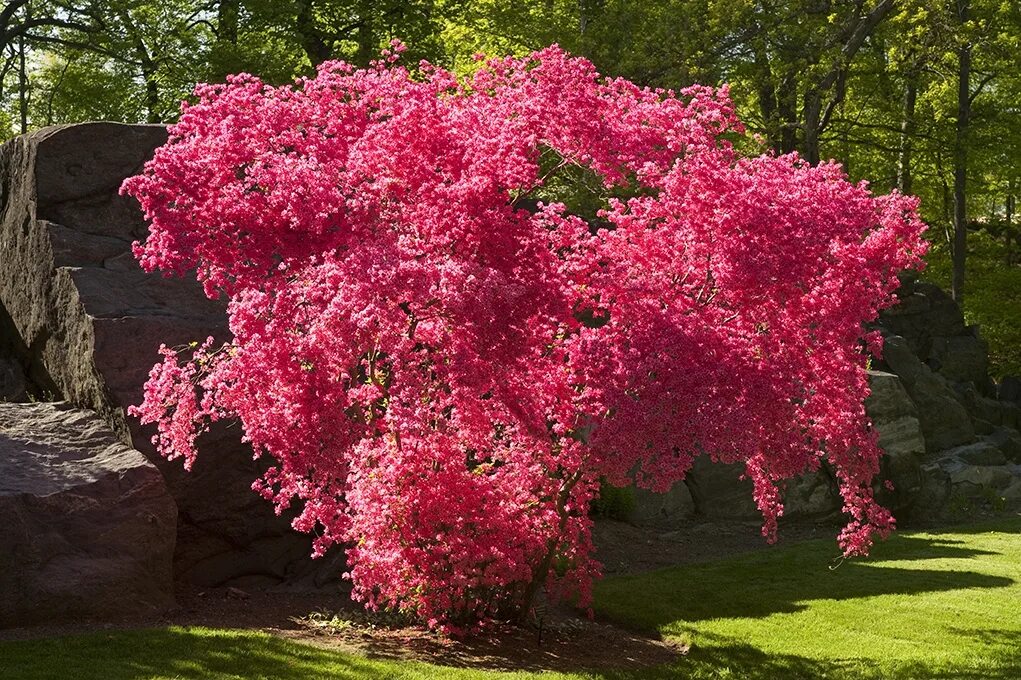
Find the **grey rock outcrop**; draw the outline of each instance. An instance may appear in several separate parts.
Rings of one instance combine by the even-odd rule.
[[[760,516],[753,497],[753,488],[751,480],[744,477],[744,466],[740,464],[728,464],[712,462],[709,458],[703,455],[696,458],[685,480],[689,488],[699,515],[710,518],[755,518]]]
[[[1021,402],[1021,378],[1014,376],[1007,376],[998,384],[997,396],[1000,401],[1005,402],[1012,402],[1016,403]]]
[[[883,354],[883,359],[892,373],[898,376],[905,390],[915,404],[927,450],[936,451],[972,441],[975,436],[975,430],[966,410],[960,402],[946,379],[934,372],[915,355],[906,341],[897,335],[886,338]]]
[[[988,348],[977,329],[966,325],[958,305],[937,286],[908,279],[899,293],[902,302],[882,314],[880,327],[886,340],[880,370],[869,371],[870,393],[865,406],[885,452],[876,489],[879,499],[904,522],[927,522],[984,508],[997,509],[1021,500],[1021,380],[1006,377],[998,386],[988,378]],[[699,515],[718,518],[741,518],[754,516],[750,483],[740,479],[740,469],[700,459],[687,478]],[[818,517],[836,513],[840,506],[836,485],[824,469],[788,483],[785,494],[786,516]]]
[[[916,282],[908,275],[897,292],[900,302],[882,313],[881,324],[888,333],[905,338],[912,353],[924,361],[928,360],[933,349],[934,339],[959,337],[968,333],[962,312],[957,304],[938,286],[923,282]]]
[[[788,484],[784,499],[784,516],[789,517],[816,518],[823,518],[834,514],[840,510],[841,503],[836,482],[828,469],[823,468],[814,472],[808,473]]]
[[[8,142],[0,150],[0,181],[3,197],[0,241],[5,264],[0,269],[0,301],[17,336],[12,344],[33,383],[46,393],[98,412],[125,443],[133,445],[160,469],[180,510],[175,572],[182,578],[204,585],[219,585],[256,576],[278,583],[309,568],[310,538],[294,535],[286,517],[275,517],[271,506],[251,491],[250,485],[262,470],[242,444],[239,430],[222,428],[200,439],[200,454],[191,474],[183,471],[179,461],[167,462],[156,455],[150,443],[151,432],[141,430],[136,420],[125,416],[125,407],[140,402],[143,386],[161,343],[173,346],[212,337],[227,339],[224,305],[207,299],[193,280],[167,278],[142,272],[129,251],[132,241],[145,238],[148,229],[135,200],[117,195],[122,179],[137,173],[167,135],[164,127],[91,123],[46,129]]]
[[[28,385],[23,370],[18,362],[11,359],[0,357],[0,401],[13,402],[20,402],[28,400]]]
[[[97,415],[62,403],[0,404],[0,626],[52,623],[80,617],[112,617],[173,607],[172,560],[176,531],[176,508],[157,469],[137,451],[122,443]]]
[[[638,487],[633,488],[633,496],[634,504],[628,519],[633,523],[639,526],[658,527],[668,527],[675,526],[693,516],[696,511],[694,500],[686,483],[680,480],[664,493],[659,493]]]
[[[930,520],[986,508],[995,509],[1013,501],[1014,485],[1021,481],[1021,436],[1021,410],[1015,400],[1020,392],[1011,377],[996,385],[988,376],[988,348],[977,328],[966,326],[958,305],[936,286],[909,281],[901,292],[902,302],[880,316],[885,338],[883,364],[899,379],[916,408],[925,446],[908,457],[918,462],[919,479],[915,489],[908,489],[908,518]],[[877,423],[888,459],[898,459],[899,447],[883,440],[881,426]]]

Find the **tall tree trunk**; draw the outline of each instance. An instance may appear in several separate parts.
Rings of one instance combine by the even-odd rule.
[[[295,26],[301,45],[313,68],[332,57],[332,47],[325,42],[321,33],[315,24],[314,0],[298,0],[298,10],[295,20]]]
[[[969,40],[958,47],[958,96],[956,130],[954,146],[954,236],[952,278],[952,297],[960,304],[964,301],[965,269],[967,249],[967,146],[971,108],[971,94],[970,85],[972,46]],[[956,0],[957,18],[962,29],[968,20],[971,0]]]
[[[159,107],[159,96],[158,67],[145,43],[144,39],[128,10],[121,10],[118,14],[129,36],[135,43],[134,49],[138,62],[141,66],[141,73],[145,87],[145,99],[147,119],[148,123],[162,123]]]
[[[780,149],[782,153],[789,153],[797,150],[797,139],[798,119],[796,107],[797,86],[794,78],[788,74],[781,81],[777,94],[777,112],[781,127],[780,132]]]
[[[904,94],[903,99],[897,174],[897,188],[903,195],[911,194],[913,189],[912,165],[913,139],[916,127],[915,110],[917,97],[918,71],[912,68],[905,76]]]
[[[844,100],[846,93],[846,82],[850,66],[861,47],[895,6],[897,0],[881,0],[866,14],[859,16],[843,35],[840,51],[831,69],[817,81],[806,82],[802,111],[801,126],[803,133],[802,154],[813,166],[820,161],[820,140],[833,112]],[[858,3],[860,9],[863,3]]]
[[[216,36],[217,42],[227,45],[236,46],[238,38],[240,10],[240,0],[221,0],[218,6],[217,13],[217,31]]]
[[[1005,221],[1006,263],[1008,266],[1012,264],[1014,259],[1014,245],[1016,238],[1013,222],[1013,218],[1015,209],[1015,194],[1016,182],[1015,178],[1011,176],[1008,183],[1008,191],[1005,203]]]
[[[22,135],[28,132],[28,109],[29,99],[28,82],[26,62],[26,45],[24,33],[20,33],[18,40],[19,78],[19,103],[20,131]],[[26,5],[25,10],[25,22],[27,23],[31,20],[30,7]]]
[[[820,151],[819,146],[820,142],[821,128],[822,100],[819,92],[811,92],[806,95],[803,110],[804,115],[803,130],[802,155],[811,165],[817,165],[820,160]]]
[[[152,124],[161,123],[162,119],[159,108],[159,84],[157,78],[156,67],[150,58],[143,62],[143,76],[146,88],[146,96],[145,96],[147,115],[147,122]]]
[[[359,26],[357,30],[357,47],[356,62],[358,66],[367,67],[370,61],[379,57],[379,47],[376,30],[373,19],[373,0],[360,0],[358,7],[358,13]]]
[[[777,98],[773,75],[766,47],[765,41],[762,37],[758,37],[752,41],[755,66],[758,72],[757,77],[757,91],[759,106],[764,128],[769,145],[777,152],[781,152],[782,148],[781,135],[781,123],[778,119],[777,112]]]

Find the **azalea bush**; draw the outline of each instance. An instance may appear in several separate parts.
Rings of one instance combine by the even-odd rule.
[[[590,507],[601,480],[664,490],[685,477],[696,455],[745,465],[769,540],[774,538],[786,481],[829,461],[839,480],[848,522],[838,539],[846,555],[862,554],[895,523],[872,496],[881,453],[864,411],[867,351],[879,348],[862,328],[895,299],[898,271],[920,266],[925,247],[914,198],[872,195],[831,163],[812,167],[793,155],[742,157],[733,144],[743,133],[725,88],[691,87],[675,93],[599,76],[592,64],[552,47],[520,59],[480,60],[476,73],[463,81],[424,62],[412,71],[400,63],[398,43],[367,70],[332,61],[292,86],[272,87],[247,74],[197,88],[166,144],[122,190],[140,200],[152,230],[135,252],[145,269],[198,277],[210,297],[226,297],[232,336],[181,351],[164,347],[135,415],[156,426],[159,452],[191,466],[197,435],[217,420],[238,419],[256,456],[269,456],[273,464],[253,487],[281,511],[294,505],[296,530],[314,533],[317,555],[336,543],[346,545],[354,596],[371,608],[395,608],[447,630],[525,611],[540,591],[587,602],[600,566],[592,559]]]

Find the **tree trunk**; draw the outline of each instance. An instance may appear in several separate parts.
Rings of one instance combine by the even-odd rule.
[[[221,0],[218,7],[217,14],[217,31],[216,36],[217,42],[232,46],[236,46],[238,38],[240,7],[240,0]]]
[[[20,31],[18,39],[19,81],[19,106],[20,128],[21,134],[27,133],[28,129],[29,85],[27,72],[26,39],[24,31]],[[24,18],[25,26],[32,21],[31,7],[27,2],[24,7]]]
[[[913,189],[912,164],[913,140],[916,126],[915,119],[915,109],[917,97],[918,73],[913,69],[905,75],[905,80],[900,137],[900,144],[898,157],[897,188],[903,195],[911,194]]]
[[[28,132],[28,83],[26,65],[26,48],[24,35],[20,35],[18,43],[19,63],[19,99],[20,131],[22,135]]]
[[[777,96],[777,112],[781,127],[780,134],[780,149],[782,153],[791,153],[797,149],[797,137],[798,121],[796,107],[797,88],[795,79],[786,74],[780,84]]]
[[[565,481],[558,494],[556,507],[558,518],[558,522],[556,534],[548,540],[545,553],[540,563],[535,566],[532,579],[527,586],[521,600],[522,608],[518,613],[518,624],[527,624],[531,608],[534,604],[538,595],[545,586],[549,572],[552,567],[557,548],[564,535],[569,517],[566,505],[572,490],[582,477],[582,473],[580,469],[574,476]]]
[[[147,113],[147,122],[152,124],[161,123],[162,119],[159,109],[159,85],[156,75],[156,68],[154,64],[150,59],[143,63],[143,76],[145,81],[146,91],[145,97]]]
[[[332,57],[332,48],[324,40],[315,23],[314,0],[298,0],[298,13],[295,18],[295,28],[302,46],[312,66],[315,67]]]
[[[967,249],[967,141],[971,108],[971,96],[970,85],[972,46],[970,42],[965,42],[958,50],[958,96],[956,130],[954,148],[954,234],[952,284],[952,298],[960,304],[964,300],[965,268]],[[970,0],[957,0],[957,18],[962,29],[968,20]]]
[[[360,0],[358,8],[359,26],[357,30],[357,47],[356,62],[358,66],[367,67],[370,61],[379,57],[379,46],[376,36],[376,32],[373,20],[373,0]]]
[[[850,66],[861,47],[895,6],[896,0],[880,0],[869,13],[862,16],[844,34],[839,54],[831,69],[816,82],[807,82],[803,99],[802,120],[803,142],[802,153],[805,159],[815,166],[820,160],[820,139],[830,120],[831,113],[843,102],[846,92],[846,81]],[[859,10],[863,3],[858,2]]]
[[[148,123],[162,123],[159,107],[159,84],[157,76],[158,67],[146,45],[141,33],[135,23],[133,18],[127,10],[121,10],[118,14],[130,39],[135,43],[134,49],[138,62],[141,66],[141,73],[145,87],[145,99],[147,119]]]
[[[764,39],[760,38],[753,40],[752,45],[755,65],[757,69],[757,89],[758,101],[764,129],[769,145],[778,153],[782,151],[781,132],[781,123],[778,119],[777,112],[777,98],[773,75],[768,56]]]
[[[802,156],[812,165],[817,165],[820,160],[820,149],[821,121],[822,101],[819,92],[811,92],[805,96],[804,109]]]
[[[1015,178],[1012,176],[1009,180],[1008,187],[1008,191],[1005,202],[1005,226],[1006,264],[1009,266],[1013,264],[1014,256],[1014,243],[1016,239],[1013,223],[1013,219],[1015,207]]]

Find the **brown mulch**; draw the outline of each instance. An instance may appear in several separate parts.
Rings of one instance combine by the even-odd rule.
[[[479,634],[465,639],[451,639],[385,616],[366,614],[339,584],[335,589],[312,592],[263,591],[228,588],[202,589],[179,584],[176,594],[178,609],[158,615],[141,616],[105,623],[83,621],[54,626],[0,630],[0,640],[28,639],[89,632],[165,626],[203,626],[258,630],[293,641],[362,654],[371,658],[412,659],[450,666],[511,670],[589,670],[650,667],[671,662],[687,653],[686,648],[674,642],[650,637],[598,621],[592,621],[565,607],[552,610],[544,622],[541,640],[538,629],[496,623]],[[652,530],[607,520],[598,522],[594,534],[598,559],[603,563],[605,575],[632,573],[681,564],[701,563],[751,551],[771,549],[760,534],[758,522],[694,522],[673,530]],[[781,544],[836,535],[836,527],[814,524],[786,526],[781,532]]]

